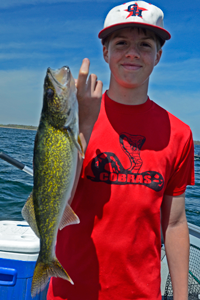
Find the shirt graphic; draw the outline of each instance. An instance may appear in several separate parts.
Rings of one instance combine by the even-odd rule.
[[[146,139],[142,136],[138,135],[133,135],[126,133],[122,133],[119,138],[120,145],[125,155],[129,157],[130,164],[129,168],[125,169],[116,154],[111,152],[104,152],[100,153],[92,160],[91,167],[94,176],[88,176],[86,177],[92,181],[99,182],[104,182],[108,184],[124,185],[129,184],[136,185],[143,185],[148,187],[158,192],[162,189],[164,185],[164,181],[163,176],[159,173],[155,171],[147,171],[139,173],[141,167],[143,163],[142,159],[140,155],[140,151]]]

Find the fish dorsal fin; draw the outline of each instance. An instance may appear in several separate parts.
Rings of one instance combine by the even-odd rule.
[[[33,197],[32,193],[31,193],[28,198],[23,208],[21,213],[22,213],[23,218],[27,221],[31,228],[37,236],[39,238],[40,238],[40,234],[39,233],[35,216],[34,205],[33,201]]]
[[[67,204],[64,211],[62,218],[59,225],[59,229],[62,230],[65,226],[75,224],[79,224],[80,222],[79,218],[78,217],[69,205]]]

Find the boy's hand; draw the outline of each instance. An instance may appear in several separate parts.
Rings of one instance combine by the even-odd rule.
[[[80,131],[83,135],[87,144],[89,140],[93,127],[97,119],[99,114],[102,95],[102,89],[103,85],[101,81],[97,81],[97,77],[95,74],[91,74],[88,79],[90,60],[85,58],[82,63],[76,83],[77,91],[77,97],[79,105],[79,123]]]

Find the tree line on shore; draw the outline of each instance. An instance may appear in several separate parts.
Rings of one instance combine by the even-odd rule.
[[[37,126],[27,125],[10,124],[5,125],[1,124],[0,123],[0,127],[9,128],[20,129],[24,129],[37,130]]]

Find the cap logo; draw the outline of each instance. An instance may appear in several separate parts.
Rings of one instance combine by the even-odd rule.
[[[142,18],[142,13],[143,11],[147,11],[147,9],[143,8],[138,6],[138,4],[131,4],[133,5],[129,5],[127,9],[125,11],[129,12],[129,14],[126,18],[126,19],[132,16],[137,16],[141,18]]]

